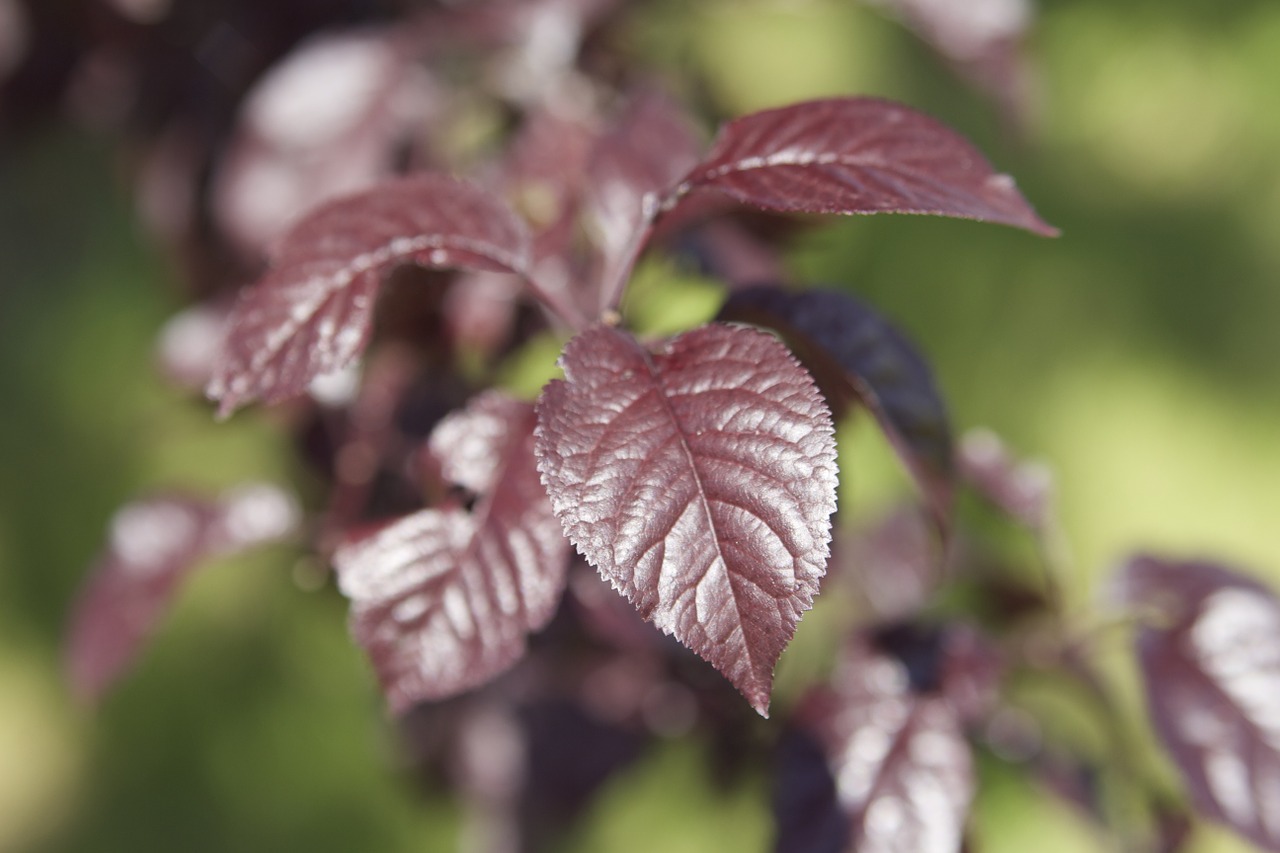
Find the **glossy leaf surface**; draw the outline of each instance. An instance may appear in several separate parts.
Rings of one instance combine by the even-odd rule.
[[[67,673],[75,693],[88,700],[97,700],[131,663],[142,644],[162,618],[185,577],[207,559],[226,555],[291,534],[298,522],[298,511],[291,497],[275,487],[259,484],[242,486],[218,501],[183,495],[164,495],[138,500],[121,508],[111,521],[108,547],[80,594],[71,621],[66,656]]]
[[[456,506],[427,509],[397,520],[371,535],[345,544],[333,556],[341,590],[352,600],[351,625],[356,641],[367,650],[394,712],[403,712],[418,701],[450,696],[485,683],[515,663],[524,652],[527,634],[544,626],[554,612],[564,587],[568,545],[542,488],[532,452],[533,407],[490,391],[438,425],[429,444],[448,479],[479,496],[472,511]]]
[[[367,345],[379,283],[392,266],[409,261],[433,267],[460,267],[496,271],[525,271],[529,261],[529,239],[524,225],[501,202],[472,185],[440,175],[424,174],[388,182],[322,207],[291,228],[279,246],[271,272],[255,286],[245,291],[233,310],[218,366],[207,390],[224,415],[258,397],[269,403],[300,393],[316,378],[350,364]]]
[[[996,222],[1051,236],[1058,232],[1040,219],[1019,192],[1010,176],[995,172],[982,154],[959,134],[932,118],[900,104],[871,98],[841,98],[806,102],[752,114],[725,124],[707,157],[687,174],[665,203],[668,207],[693,190],[714,189],[746,204],[777,211],[850,214],[887,212],[932,214]]]
[[[1127,562],[1118,579],[1125,603],[1146,612],[1154,610],[1163,627],[1144,627],[1137,633],[1137,650],[1150,713],[1157,733],[1181,773],[1197,811],[1227,825],[1267,850],[1280,850],[1280,601],[1263,585],[1222,566],[1203,562],[1172,562],[1141,555]]]
[[[915,692],[907,666],[860,639],[851,645],[828,686],[814,688],[804,697],[793,715],[794,729],[782,743],[775,787],[775,813],[779,827],[775,850],[779,853],[844,853],[851,851],[952,853],[961,849],[964,826],[975,786],[971,755],[958,714],[942,694]]]
[[[841,292],[820,290],[791,293],[775,287],[759,287],[733,293],[720,312],[721,319],[745,321],[772,328],[794,343],[798,352],[820,378],[832,376],[873,414],[927,498],[936,518],[943,523],[949,518],[955,479],[951,430],[946,409],[929,367],[915,346],[891,324],[863,302]],[[829,396],[843,396],[838,390],[826,389]]]
[[[773,668],[804,610],[809,608],[826,564],[836,484],[835,450],[829,413],[809,376],[774,337],[747,328],[710,325],[685,333],[652,352],[622,331],[598,326],[571,340],[560,360],[566,379],[548,384],[538,404],[537,452],[543,479],[566,533],[588,560],[651,621],[719,669],[762,715],[767,712]]]

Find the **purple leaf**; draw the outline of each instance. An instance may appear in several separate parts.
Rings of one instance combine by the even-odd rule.
[[[701,146],[690,121],[671,101],[654,92],[645,92],[636,96],[611,130],[599,139],[592,154],[587,173],[591,194],[587,204],[605,259],[605,268],[600,279],[606,284],[601,296],[601,307],[612,306],[619,295],[629,269],[647,237],[651,220],[657,214],[660,195],[698,162]]]
[[[592,565],[648,619],[721,671],[762,715],[767,715],[773,668],[825,573],[836,484],[835,447],[829,413],[807,373],[773,336],[747,329],[711,324],[672,339],[654,353],[617,328],[594,327],[570,342],[560,360],[566,379],[548,384],[538,404],[537,452],[543,479],[566,533]]]
[[[820,378],[834,375],[841,386],[871,411],[928,500],[936,520],[945,529],[949,520],[955,481],[951,432],[946,410],[929,367],[914,345],[894,327],[861,301],[840,292],[819,290],[789,293],[771,286],[733,292],[720,313],[720,319],[745,321],[773,328],[793,342],[802,358]],[[845,396],[837,389],[825,389],[829,398]]]
[[[988,430],[972,430],[959,442],[958,467],[961,474],[986,500],[1018,522],[1035,531],[1043,531],[1050,521],[1053,501],[1053,481],[1048,469],[1042,464],[1020,461],[1013,456],[998,436]]]
[[[931,0],[869,0],[872,4],[885,7],[950,63],[963,78],[994,99],[1010,119],[1024,120],[1031,87],[1031,70],[1022,55],[1022,44],[1034,16],[1030,0],[969,0],[962,2]]]
[[[921,610],[942,580],[944,560],[936,533],[922,509],[914,505],[894,510],[866,528],[855,532],[846,530],[837,532],[833,563],[850,574],[873,613],[882,619],[900,619],[913,615]]]
[[[716,190],[744,203],[776,211],[849,214],[886,212],[932,214],[996,222],[1051,236],[1059,233],[1040,219],[1019,193],[1011,177],[995,172],[980,152],[964,138],[936,120],[900,104],[869,98],[842,98],[807,102],[751,114],[724,125],[710,153],[666,197],[663,207],[668,209],[694,190]]]
[[[1203,562],[1175,562],[1139,555],[1122,567],[1118,580],[1124,602],[1138,611],[1155,609],[1160,625],[1141,628],[1135,641],[1154,729],[1180,771],[1197,811],[1229,826],[1266,850],[1280,851],[1280,602],[1265,586],[1221,566]]]
[[[131,663],[140,647],[162,617],[185,577],[208,558],[232,554],[257,544],[284,537],[293,531],[299,519],[293,499],[273,486],[254,484],[240,487],[217,501],[181,495],[156,496],[136,501],[120,509],[111,522],[108,547],[79,596],[71,619],[66,656],[67,673],[74,691],[87,701],[97,700]]]
[[[850,646],[828,686],[814,688],[802,699],[791,720],[796,729],[781,743],[779,774],[775,784],[778,853],[839,853],[858,850],[908,853],[961,850],[965,820],[975,791],[971,754],[957,713],[942,696],[912,691],[906,665],[858,640]]]
[[[450,696],[485,683],[514,664],[524,653],[527,634],[544,626],[553,614],[564,587],[568,546],[541,485],[532,449],[533,407],[491,391],[475,399],[466,410],[443,420],[429,442],[447,478],[480,496],[471,512],[458,507],[430,508],[395,521],[372,535],[343,545],[333,556],[341,590],[352,600],[351,623],[356,641],[368,651],[393,711],[403,712],[416,702]]]
[[[288,232],[277,250],[273,270],[255,286],[245,291],[234,308],[215,375],[208,387],[209,396],[220,401],[221,416],[257,397],[270,403],[302,392],[316,377],[341,369],[357,357],[367,344],[377,290],[384,274],[399,263],[411,261],[430,266],[520,272],[528,268],[529,242],[526,228],[503,203],[470,184],[437,174],[423,174],[387,182],[317,209]]]

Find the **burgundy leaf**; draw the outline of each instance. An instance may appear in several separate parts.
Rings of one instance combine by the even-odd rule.
[[[272,271],[254,287],[246,290],[234,308],[215,375],[207,392],[218,401],[223,416],[256,397],[273,402],[301,392],[317,377],[347,366],[368,342],[377,288],[386,271],[407,260],[433,267],[452,267],[521,272],[527,268],[530,242],[524,225],[499,201],[472,185],[442,175],[424,174],[389,181],[364,192],[327,204],[303,219],[282,239]]]
[[[1198,811],[1229,826],[1266,850],[1280,850],[1280,601],[1264,586],[1222,566],[1203,562],[1175,562],[1139,555],[1123,566],[1118,580],[1125,603],[1139,611],[1155,609],[1159,625],[1141,628],[1135,641],[1154,728],[1180,771]]]
[[[914,505],[896,509],[862,530],[838,532],[832,562],[852,577],[873,613],[883,619],[905,618],[920,611],[941,581],[943,572],[943,555],[935,532],[921,508]]]
[[[837,291],[786,292],[771,286],[734,292],[721,310],[720,319],[745,321],[774,328],[795,344],[798,353],[820,378],[834,374],[842,386],[871,411],[928,500],[936,518],[944,528],[949,520],[955,480],[951,432],[946,410],[927,363],[906,337],[863,302]],[[828,398],[844,396],[838,389],[828,391]]]
[[[761,715],[767,714],[773,668],[825,573],[836,484],[835,447],[829,413],[810,378],[775,337],[746,328],[711,325],[680,335],[653,353],[622,331],[600,325],[571,340],[560,360],[566,379],[548,384],[538,404],[537,454],[543,479],[566,533],[592,565],[648,619],[723,672]]]
[[[541,485],[532,449],[533,407],[491,391],[475,399],[466,410],[443,420],[429,443],[448,479],[480,496],[471,512],[458,507],[427,509],[395,521],[374,534],[344,545],[333,555],[341,590],[352,600],[351,621],[354,636],[369,654],[394,712],[402,712],[418,701],[450,696],[485,683],[514,664],[524,652],[526,635],[544,626],[553,614],[564,587],[568,546]]]
[[[1051,236],[1058,232],[1040,219],[1018,191],[1011,176],[996,173],[980,152],[964,138],[936,120],[900,104],[869,98],[842,98],[807,102],[751,114],[725,125],[710,152],[664,200],[668,209],[693,190],[714,189],[746,204],[777,211],[850,214],[886,212],[932,214],[996,222]]]
[[[966,434],[960,443],[958,457],[958,467],[963,477],[987,500],[1006,514],[1032,530],[1042,531],[1051,519],[1053,496],[1053,482],[1048,469],[1042,464],[1021,461],[1015,458],[995,434],[986,430],[973,430]]]
[[[111,522],[108,547],[78,598],[71,621],[65,662],[74,692],[87,700],[97,700],[128,666],[165,611],[184,578],[206,558],[227,555],[289,534],[298,522],[298,511],[291,497],[272,486],[258,484],[242,486],[218,501],[180,495],[157,496],[136,501],[120,509]]]
[[[634,99],[612,129],[600,138],[593,152],[587,174],[591,194],[588,206],[605,258],[605,269],[601,278],[607,289],[600,295],[602,307],[611,306],[619,293],[622,282],[648,234],[649,221],[657,214],[660,195],[698,162],[701,146],[690,121],[672,102],[655,92],[644,92]]]
[[[802,700],[792,718],[795,729],[780,745],[779,774],[775,784],[775,813],[779,828],[775,848],[778,853],[803,853],[957,851],[961,850],[964,826],[975,788],[971,754],[956,710],[941,696],[913,691],[906,665],[858,640],[847,650],[829,685],[813,688]]]

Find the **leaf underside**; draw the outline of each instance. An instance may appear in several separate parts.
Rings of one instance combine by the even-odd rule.
[[[341,590],[351,599],[351,628],[356,641],[368,652],[393,712],[401,713],[419,701],[448,697],[480,685],[514,665],[524,653],[527,634],[544,626],[553,615],[564,588],[568,545],[541,484],[532,451],[533,407],[490,391],[441,423],[433,434],[429,449],[440,460],[445,477],[480,496],[471,511],[458,507],[430,508],[397,520],[372,535],[343,545],[333,556]]]
[[[214,375],[206,392],[219,402],[221,416],[258,397],[270,403],[301,393],[315,378],[346,366],[361,353],[368,341],[378,287],[384,275],[394,266],[409,261],[436,268],[453,267],[504,272],[524,272],[529,264],[529,236],[523,223],[500,201],[474,186],[440,174],[422,174],[393,180],[328,204],[305,217],[287,233],[275,254],[271,271],[257,284],[244,292],[233,310]]]
[[[762,715],[767,714],[773,668],[825,573],[836,484],[835,449],[830,414],[807,373],[774,337],[743,327],[712,325],[689,331],[651,352],[623,331],[598,325],[569,342],[560,360],[566,379],[549,383],[539,401],[536,449],[544,482],[567,535],[591,564],[649,620],[675,637],[722,672]]]
[[[1280,600],[1261,584],[1224,567],[1200,562],[1171,562],[1140,555],[1125,565],[1119,576],[1125,599],[1131,606],[1159,608],[1163,627],[1143,627],[1135,642],[1154,729],[1180,771],[1197,811],[1229,826],[1266,850],[1280,850]]]
[[[1026,229],[1045,236],[1057,235],[1057,230],[1040,219],[1018,191],[1012,177],[995,172],[981,152],[961,136],[935,119],[900,104],[872,98],[840,98],[812,101],[751,114],[724,125],[707,157],[684,178],[667,200],[667,207],[697,189],[718,191],[746,204],[777,211],[844,214],[889,212],[931,214],[988,221]]]
[[[746,321],[774,329],[797,345],[797,350],[820,376],[835,374],[846,389],[873,414],[928,501],[935,518],[944,529],[948,526],[955,485],[952,434],[946,408],[928,365],[913,343],[865,303],[839,291],[815,290],[792,293],[773,287],[759,287],[732,293],[720,313],[721,319]]]

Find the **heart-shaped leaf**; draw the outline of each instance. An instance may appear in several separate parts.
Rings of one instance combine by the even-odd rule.
[[[165,612],[184,579],[204,561],[217,556],[225,556],[292,533],[298,522],[298,510],[291,496],[266,484],[248,484],[235,489],[218,501],[184,495],[160,495],[137,500],[121,508],[111,521],[108,547],[79,596],[70,625],[65,665],[74,691],[87,700],[97,700],[126,669]]]
[[[1280,851],[1280,690],[1280,600],[1259,583],[1222,566],[1201,562],[1172,562],[1141,555],[1127,562],[1118,578],[1124,603],[1141,611],[1153,609],[1160,626],[1143,627],[1137,634],[1137,651],[1154,728],[1179,769],[1198,811],[1227,825],[1267,850]]]
[[[287,233],[275,254],[273,269],[257,285],[245,291],[232,312],[218,365],[208,388],[209,396],[220,401],[220,415],[258,397],[270,403],[302,392],[315,378],[347,366],[367,345],[378,286],[390,267],[410,261],[433,267],[460,267],[494,271],[525,272],[529,261],[529,239],[525,225],[501,202],[475,186],[439,174],[422,174],[388,182],[323,206],[303,219]]]
[[[975,788],[971,755],[958,713],[943,696],[915,691],[906,665],[893,656],[879,651],[859,638],[846,651],[829,685],[815,688],[804,696],[792,717],[793,728],[781,741],[774,802],[778,831],[775,852],[784,853],[879,851],[886,853],[960,850],[966,818]]]
[[[849,392],[870,410],[923,492],[939,524],[945,528],[949,520],[955,480],[951,431],[946,409],[933,378],[932,371],[913,343],[865,303],[838,291],[815,290],[792,293],[773,287],[759,287],[733,293],[721,310],[720,319],[744,321],[773,328],[787,338],[822,381],[824,377],[834,377],[837,388],[825,388],[834,405]]]
[[[687,332],[653,352],[619,329],[596,326],[569,342],[560,361],[566,380],[549,383],[539,401],[536,450],[543,479],[566,533],[586,558],[655,625],[674,636],[722,672],[762,715],[767,714],[773,668],[825,573],[836,484],[835,449],[830,414],[807,373],[776,338],[744,327],[712,325]]]
[[[568,545],[540,482],[532,449],[534,407],[490,391],[439,424],[429,443],[447,478],[480,496],[470,512],[458,506],[428,509],[400,519],[369,536],[344,545],[333,555],[341,590],[352,600],[351,623],[355,639],[369,654],[393,711],[399,713],[420,701],[450,696],[483,684],[510,667],[523,655],[527,634],[544,626],[553,614],[564,588]]]
[[[725,124],[709,153],[665,199],[664,207],[671,207],[694,190],[714,189],[746,204],[777,211],[850,214],[887,212],[933,214],[1002,223],[1051,237],[1058,232],[1040,219],[1018,191],[1011,176],[996,173],[978,149],[954,131],[934,119],[900,104],[871,98],[840,98],[812,101],[755,113]]]

